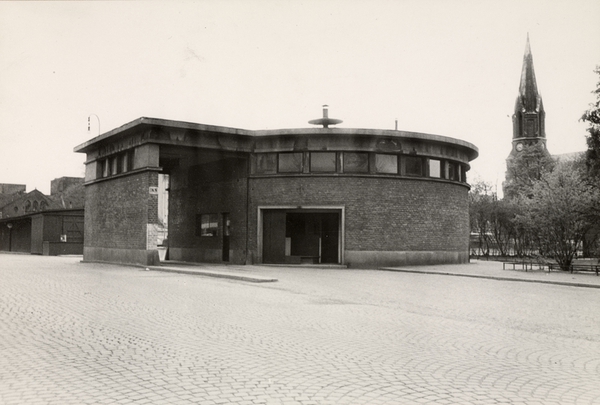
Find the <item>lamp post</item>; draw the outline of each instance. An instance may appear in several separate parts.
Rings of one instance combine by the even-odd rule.
[[[100,120],[98,116],[98,115],[91,113],[88,117],[88,128],[87,126],[88,133],[90,132],[91,128],[91,124],[90,120],[93,115],[97,120],[98,122],[98,134],[99,136],[101,132],[100,127]]]
[[[8,250],[9,252],[12,251],[12,229],[13,225],[12,223],[8,223],[7,226],[9,230],[9,248]]]

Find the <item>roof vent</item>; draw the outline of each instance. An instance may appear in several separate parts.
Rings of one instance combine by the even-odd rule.
[[[328,105],[323,105],[323,117],[318,119],[310,120],[309,123],[315,125],[322,125],[323,127],[324,128],[328,128],[330,124],[331,125],[335,125],[343,122],[342,120],[330,118],[328,116]]]

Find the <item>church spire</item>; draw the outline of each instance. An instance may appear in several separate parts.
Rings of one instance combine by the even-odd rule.
[[[516,146],[530,144],[534,141],[540,140],[545,143],[545,113],[541,96],[538,90],[533,63],[533,58],[528,33],[523,61],[519,89],[519,93],[516,100],[513,118],[513,142]]]
[[[522,108],[524,107],[526,112],[536,112],[540,110],[541,106],[541,97],[538,92],[537,85],[533,63],[533,58],[530,44],[529,35],[528,33],[523,62],[519,91],[519,96]]]

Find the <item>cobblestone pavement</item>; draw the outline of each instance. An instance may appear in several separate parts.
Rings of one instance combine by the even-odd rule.
[[[600,404],[600,294],[599,289],[410,273],[352,270],[275,268],[264,271],[280,281],[273,283],[252,283],[100,264],[80,263],[78,258],[0,254],[0,404],[483,404]]]

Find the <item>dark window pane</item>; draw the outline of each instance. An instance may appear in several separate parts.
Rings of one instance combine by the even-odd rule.
[[[455,181],[459,180],[458,167],[458,165],[454,163],[448,161],[447,166],[448,170],[447,177],[449,180],[453,180]]]
[[[121,161],[121,168],[122,172],[126,172],[130,171],[128,156],[128,154],[127,153],[123,153],[120,157]]]
[[[421,157],[408,156],[404,157],[405,163],[405,167],[406,175],[419,176],[423,176],[423,160]]]
[[[118,168],[118,160],[116,156],[114,156],[110,158],[111,166],[110,172],[113,176],[114,175],[119,173]]]
[[[197,216],[196,231],[196,236],[217,236],[218,224],[218,214],[202,214]]]
[[[277,155],[274,153],[267,153],[263,154],[257,154],[256,157],[257,166],[256,167],[256,174],[272,174],[276,173],[277,161]]]
[[[108,177],[110,174],[110,164],[109,159],[105,159],[102,161],[103,169],[103,177]]]
[[[376,169],[377,173],[387,173],[394,174],[398,173],[398,159],[397,155],[376,154]]]
[[[284,173],[297,173],[302,172],[302,161],[303,153],[280,153],[279,158],[278,171]]]
[[[134,170],[134,150],[132,150],[127,152],[128,168],[129,171]]]
[[[310,172],[336,172],[336,152],[312,152],[310,156]]]
[[[345,152],[343,156],[343,164],[344,172],[349,173],[368,173],[368,153],[363,153]]]

